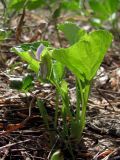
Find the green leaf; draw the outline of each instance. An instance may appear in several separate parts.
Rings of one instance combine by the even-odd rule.
[[[70,105],[70,101],[68,93],[68,83],[64,80],[63,79],[59,88],[58,87],[59,91],[59,92],[62,98],[63,105],[62,109],[62,113],[64,118],[62,119],[66,119],[66,115],[68,115],[71,119],[72,121],[72,114],[71,113],[69,103]]]
[[[67,10],[76,11],[80,9],[80,4],[79,0],[63,0],[61,6],[61,8],[66,10],[67,8]]]
[[[61,83],[60,89],[62,94],[65,99],[67,94],[68,96],[68,84],[64,79]]]
[[[63,156],[60,151],[61,150],[58,150],[54,152],[51,157],[50,160],[64,160]]]
[[[39,71],[40,66],[39,65],[40,63],[37,59],[36,61],[35,54],[37,49],[41,43],[45,46],[49,47],[50,46],[49,42],[45,41],[37,41],[39,42],[27,43],[22,44],[19,46],[13,47],[11,50],[21,57],[21,58],[29,64],[30,68],[31,69],[35,72],[38,73]]]
[[[39,8],[47,3],[43,0],[32,0],[27,4],[27,8],[30,10],[33,10]]]
[[[52,16],[54,19],[58,18],[60,16],[61,10],[61,4],[54,12]]]
[[[79,136],[81,132],[80,127],[81,126],[80,122],[81,124],[80,120],[75,120],[71,122],[71,137],[74,138],[80,137]]]
[[[33,76],[29,74],[27,75],[23,78],[23,80],[22,84],[23,82],[22,87],[22,91],[28,91],[32,86],[33,88]]]
[[[52,60],[50,55],[49,54],[49,49],[47,48],[43,50],[40,58],[40,64],[39,75],[40,79],[44,82],[48,81],[50,76],[51,76],[52,64]]]
[[[28,43],[24,43],[17,47],[21,48],[21,50],[25,51],[25,52],[29,50],[36,51],[40,44],[42,44],[47,47],[50,47],[51,46],[49,42],[47,41],[36,41],[38,42]]]
[[[23,9],[23,7],[26,1],[24,0],[9,0],[8,5],[8,9],[12,9],[17,10]]]
[[[25,51],[19,46],[17,47],[12,48],[12,52],[13,51],[20,56],[23,60],[27,62],[32,70],[37,73],[39,72],[39,62],[32,57],[29,51]]]
[[[101,30],[99,30],[97,31],[91,32],[91,33],[82,37],[81,40],[76,43],[72,46],[68,48],[64,49],[55,49],[52,54],[53,58],[59,61],[66,66],[79,78],[84,81],[84,79],[91,80],[92,80],[96,73],[102,61],[107,50],[110,45],[112,40],[112,36],[109,32]]]
[[[24,9],[22,8],[27,7],[27,9],[31,10],[36,9],[40,7],[45,4],[45,1],[43,0],[28,0],[30,1],[26,0],[9,0],[8,5],[8,9],[13,9],[18,11],[19,10]]]
[[[58,84],[56,85],[60,84],[63,78],[64,74],[64,68],[63,64],[60,63],[60,62],[53,60],[52,63],[52,69],[51,76],[49,78],[52,83],[54,83],[54,85]]]
[[[71,45],[75,43],[79,40],[80,40],[80,39],[85,33],[85,31],[84,30],[79,28],[76,24],[69,22],[65,22],[67,23],[60,24],[58,25],[58,29],[62,31],[65,35],[67,39]]]
[[[64,67],[60,62],[56,61],[57,62],[53,62],[52,65],[53,73],[54,75],[54,79],[58,82],[56,83],[60,83],[61,79],[62,80],[64,73]]]

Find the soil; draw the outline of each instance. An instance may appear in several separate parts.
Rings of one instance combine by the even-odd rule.
[[[64,154],[65,160],[72,160],[71,156],[64,143],[58,136],[55,136],[53,130],[53,138],[54,144],[50,146],[50,138],[48,132],[45,127],[42,117],[40,115],[39,109],[36,104],[36,98],[41,99],[46,107],[49,115],[50,122],[52,122],[52,118],[55,111],[55,89],[51,85],[35,82],[35,86],[32,92],[25,94],[13,89],[9,88],[9,77],[20,77],[28,72],[26,65],[20,58],[10,51],[10,48],[18,44],[25,42],[31,42],[43,38],[47,40],[50,40],[55,47],[60,47],[61,44],[64,47],[69,46],[62,33],[58,38],[53,23],[50,23],[45,19],[32,12],[27,12],[24,19],[25,23],[20,26],[18,22],[20,18],[18,15],[11,20],[10,26],[12,30],[13,36],[0,44],[1,49],[0,58],[0,159],[3,160],[45,160],[49,159],[55,149],[60,149],[62,154]],[[120,115],[119,117],[120,109],[120,40],[114,40],[111,47],[106,55],[99,71],[93,82],[87,108],[87,113],[86,126],[81,141],[78,143],[72,143],[73,152],[75,156],[75,160],[120,160]],[[73,74],[68,73],[67,77],[70,87],[71,102],[74,107],[75,101],[75,84]],[[78,17],[74,20],[81,26],[90,30],[92,29],[86,22],[80,23]],[[68,18],[66,17],[60,17],[58,22],[62,22]],[[22,28],[21,33],[16,34],[18,27]]]

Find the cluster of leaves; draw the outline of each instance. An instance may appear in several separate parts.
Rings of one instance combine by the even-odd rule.
[[[91,21],[93,22],[93,24],[101,26],[104,21],[108,21],[112,23],[114,26],[114,24],[117,20],[118,16],[117,18],[117,13],[120,9],[120,0],[100,0],[102,1],[94,0],[89,0],[89,4],[91,9],[92,9],[92,13],[93,13]]]
[[[66,48],[55,49],[55,48],[51,46],[44,42],[37,42],[33,44],[26,44],[12,48],[12,50],[20,56],[24,60],[28,63],[30,68],[37,74],[39,80],[45,83],[50,83],[55,86],[56,90],[56,105],[54,121],[53,122],[55,131],[59,129],[59,126],[57,125],[58,117],[58,112],[60,109],[60,116],[62,119],[63,124],[62,127],[62,131],[58,132],[60,137],[68,143],[67,145],[72,156],[70,141],[71,138],[75,140],[80,141],[82,133],[85,126],[86,110],[91,83],[103,59],[105,54],[111,43],[112,39],[112,35],[107,31],[101,30],[94,31],[88,34],[73,23],[65,23],[59,25],[58,28],[59,30],[63,31],[70,44],[70,47]],[[75,75],[76,81],[76,109],[75,113],[71,108],[70,99],[68,92],[69,92],[68,84],[65,79],[65,66]],[[50,127],[48,119],[48,115],[47,111],[42,102],[38,99],[37,104],[40,108],[40,112],[42,116],[48,130],[50,131]],[[62,109],[59,108],[59,97],[62,102]],[[69,121],[67,120],[69,117]]]
[[[53,9],[51,8],[57,8],[57,16],[61,15],[60,14],[60,11],[63,10],[69,10],[73,11],[78,10],[80,9],[80,5],[79,0],[70,0],[70,3],[69,0],[58,0],[56,4],[56,0],[45,0],[47,1],[41,0],[9,0],[5,3],[7,4],[4,3],[6,7],[7,9],[7,11],[8,13],[13,12],[17,12],[23,9],[24,8],[28,9],[29,10],[33,10],[41,8],[47,8],[51,10]]]
[[[80,15],[81,14],[87,16],[93,26],[98,27],[104,26],[104,22],[108,21],[111,25],[111,28],[116,29],[118,26],[118,13],[120,10],[120,0],[58,0],[56,3],[56,0],[15,0],[7,0],[5,4],[4,0],[1,2],[4,2],[3,4],[6,9],[6,11],[7,15],[11,15],[11,14],[19,11],[24,9],[33,10],[41,8],[45,8],[50,10],[54,18],[56,18],[60,16],[62,11],[77,11],[76,13]]]
[[[28,0],[30,1],[26,0],[9,0],[8,3],[8,7],[11,9],[15,9],[19,10],[22,9],[26,4],[27,9],[31,10],[39,8],[42,6],[47,6],[52,5],[57,2],[55,1],[57,0],[45,0],[47,1],[41,0]],[[74,0],[68,1],[70,0],[59,0],[58,3],[62,3],[61,4],[63,8],[67,8],[73,10],[75,10],[79,8],[79,4],[78,6],[79,0]]]
[[[95,0],[90,0],[89,5],[90,3],[91,8],[92,8],[96,18],[98,18],[102,20],[106,20],[110,18],[112,15],[112,14],[117,13],[115,12],[119,9],[120,5],[120,1],[118,0],[113,0],[115,1],[111,0],[106,0],[108,1],[102,0],[101,1]]]

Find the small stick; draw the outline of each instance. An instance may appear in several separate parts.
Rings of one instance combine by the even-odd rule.
[[[111,107],[112,107],[113,111],[115,111],[114,108],[110,102],[102,92],[97,88],[96,89],[101,96],[108,102]]]
[[[5,151],[5,152],[2,158],[1,159],[1,160],[5,160],[9,152],[9,146]]]
[[[22,27],[24,23],[25,11],[25,9],[23,9],[23,12],[20,18],[18,25],[16,29],[16,42],[18,43],[20,41],[20,37],[22,32]]]
[[[16,145],[30,141],[30,139],[26,139],[28,140],[21,141],[14,143],[10,143],[4,146],[0,147],[0,151],[4,151],[3,150],[12,146]]]

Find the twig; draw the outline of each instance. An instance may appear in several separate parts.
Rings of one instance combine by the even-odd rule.
[[[101,91],[97,88],[96,89],[101,96],[108,102],[111,107],[112,107],[113,111],[115,111],[114,108],[110,102],[106,97],[105,94],[101,93],[103,92]]]
[[[24,23],[25,11],[25,9],[23,9],[23,12],[19,21],[18,25],[16,29],[16,42],[18,43],[20,41],[20,37],[22,32],[22,27]]]
[[[29,106],[29,115],[28,115],[30,118],[31,114],[32,106],[36,98],[36,94],[31,93],[32,95],[33,96]]]
[[[1,160],[5,160],[9,152],[9,146],[5,151],[5,152],[2,158],[1,159]]]
[[[10,144],[12,143],[10,143],[4,146],[0,147],[0,151],[4,151],[3,150],[12,146],[16,145],[30,141],[30,139],[26,139],[28,140],[21,141],[14,143]]]
[[[100,160],[108,160],[112,154],[113,154],[120,148],[118,148],[113,150],[109,151],[111,150],[108,151],[108,155],[106,156],[102,159]],[[104,156],[104,153],[101,153],[100,155],[99,154],[97,158],[101,157],[99,156],[103,154]]]
[[[29,155],[26,151],[21,151],[22,157],[23,155],[24,160],[31,160],[31,159]]]

